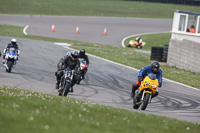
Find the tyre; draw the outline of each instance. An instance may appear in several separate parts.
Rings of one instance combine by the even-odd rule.
[[[136,104],[136,96],[134,96],[133,101],[133,107],[134,109],[138,109],[140,105]]]
[[[69,92],[70,86],[71,86],[69,82],[66,82],[64,88],[63,92],[63,96],[67,96],[67,95]]]
[[[141,106],[141,110],[145,110],[149,102],[150,96],[152,94],[148,93],[145,93],[144,100]]]
[[[9,72],[10,73],[14,63],[13,61],[8,61],[7,64],[8,68],[7,72]]]

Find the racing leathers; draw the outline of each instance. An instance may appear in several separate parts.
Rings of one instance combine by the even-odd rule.
[[[79,61],[78,60],[71,57],[71,55],[67,55],[63,57],[59,62],[57,66],[58,69],[55,73],[56,78],[57,82],[56,85],[56,89],[59,89],[59,85],[61,81],[61,77],[63,76],[63,70],[65,70],[67,68],[71,69],[69,70],[74,70],[77,66],[79,63]],[[71,92],[73,92],[73,87],[75,83],[75,81],[76,80],[72,79],[71,86]]]
[[[87,55],[86,54],[82,55],[79,54],[78,58],[81,58],[85,60],[87,65],[87,68],[89,67],[89,59]],[[83,80],[85,77],[85,75],[87,71],[87,69],[84,71],[84,74],[83,72],[81,76]]]
[[[17,59],[18,61],[18,57],[20,52],[17,44],[13,45],[14,44],[11,43],[7,44],[3,52],[3,64],[5,61],[6,52],[10,49],[13,48],[16,50],[17,55]]]
[[[139,71],[138,76],[138,82],[134,83],[132,86],[132,96],[136,95],[135,94],[135,91],[138,89],[141,84],[141,80],[142,82],[143,80],[148,74],[153,73],[155,74],[157,79],[158,79],[159,85],[158,87],[161,87],[162,85],[162,70],[160,69],[159,68],[157,72],[153,72],[151,66],[146,66],[144,67]],[[152,98],[158,95],[158,90],[156,93]]]
[[[140,36],[136,38],[133,40],[138,42],[137,46],[138,45],[139,47],[142,43],[142,38]]]

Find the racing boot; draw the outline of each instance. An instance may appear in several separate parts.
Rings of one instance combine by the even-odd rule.
[[[73,80],[71,84],[70,92],[74,93],[72,92],[74,92],[73,86],[75,85],[75,81]]]
[[[82,77],[83,81],[85,77],[83,73]]]
[[[55,88],[55,89],[59,89],[59,87],[60,81],[57,81]]]
[[[70,89],[70,93],[71,91],[73,94],[74,90],[72,86]]]
[[[151,99],[155,97],[160,93],[156,91],[156,92],[152,97]]]
[[[134,97],[135,95],[135,91],[138,89],[139,85],[135,84],[133,84],[131,88],[132,88],[131,95],[131,97]]]
[[[58,90],[58,96],[62,96],[62,90]]]

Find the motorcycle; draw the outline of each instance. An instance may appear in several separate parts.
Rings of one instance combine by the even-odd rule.
[[[144,42],[143,41],[141,45],[138,45],[138,42],[134,40],[130,40],[129,43],[130,44],[126,47],[139,48],[140,49],[147,43]]]
[[[156,94],[157,88],[159,84],[155,74],[152,73],[150,74],[144,78],[144,79],[141,83],[140,87],[135,92],[135,96],[133,98],[133,107],[134,109],[138,109],[140,106],[141,104],[141,110],[145,110],[147,106],[151,101],[152,96]]]
[[[61,82],[60,87],[61,89],[59,91],[59,96],[67,96],[70,91],[71,87],[71,85],[73,77],[74,70],[66,69],[66,71],[65,69],[63,73],[65,74],[61,77]]]
[[[79,84],[80,84],[80,82],[83,78],[83,77],[85,74],[87,70],[87,67],[86,60],[82,58],[79,58],[80,65],[78,67],[76,71],[76,77],[75,75],[76,79],[76,83]]]
[[[10,73],[11,71],[16,65],[18,58],[17,54],[17,50],[13,48],[11,48],[7,50],[5,57],[5,62],[3,63],[6,69],[7,70],[5,71]]]

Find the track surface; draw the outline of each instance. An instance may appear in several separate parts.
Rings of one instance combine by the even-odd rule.
[[[39,41],[24,39],[17,38],[21,52],[18,63],[16,67],[11,73],[7,73],[4,68],[2,64],[0,64],[0,84],[18,88],[41,92],[50,94],[57,95],[57,91],[54,89],[55,85],[55,78],[54,73],[56,70],[56,65],[59,59],[65,54],[67,49],[60,46],[55,45],[51,42]],[[83,100],[91,101],[95,103],[107,105],[125,109],[132,110],[132,100],[130,97],[130,87],[132,83],[137,80],[137,71],[128,68],[123,66],[114,64],[110,62],[88,55],[91,63],[85,80],[79,85],[75,85],[74,90],[75,92],[69,94],[69,97],[75,98]],[[147,108],[144,112],[158,114],[165,116],[176,118],[183,120],[195,122],[200,122],[200,91],[193,89],[164,80],[163,86],[160,90],[160,95],[152,100],[152,102]],[[10,41],[11,37],[0,37],[0,50],[2,51],[5,45]],[[42,27],[42,24],[40,25],[38,20],[37,25]],[[20,25],[18,21],[15,25]],[[47,35],[52,33],[48,31],[49,32]],[[0,23],[3,21],[0,19]]]
[[[125,18],[103,17],[82,17],[60,16],[53,16],[19,15],[0,15],[0,24],[9,24],[14,25],[23,26],[30,25],[26,32],[31,35],[45,36],[57,38],[61,38],[81,41],[95,43],[110,45],[121,46],[121,42],[124,37],[134,34],[153,32],[170,32],[172,27],[172,19],[154,19],[132,18]],[[107,36],[103,35],[104,27],[107,27]],[[75,34],[76,26],[79,25],[79,34]],[[52,24],[55,24],[55,32],[51,32]]]

